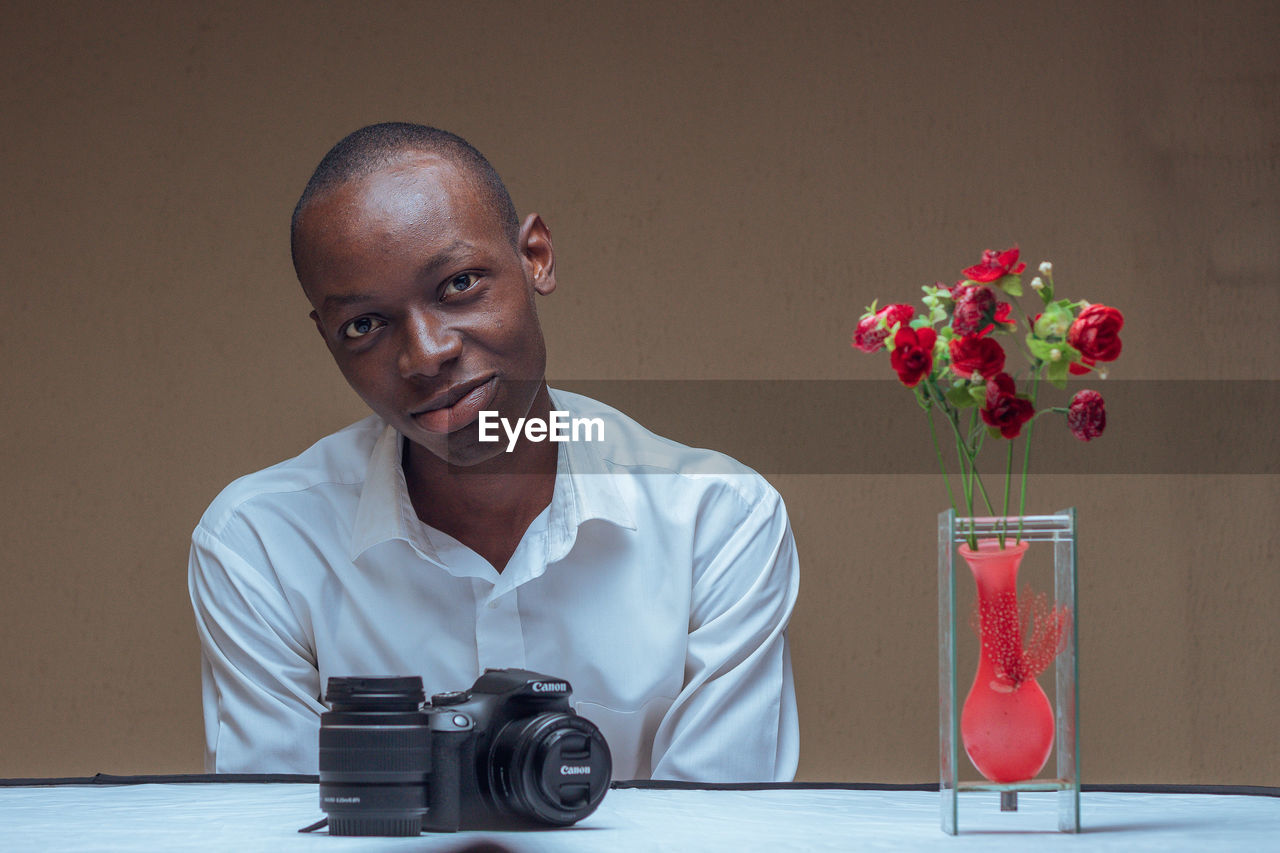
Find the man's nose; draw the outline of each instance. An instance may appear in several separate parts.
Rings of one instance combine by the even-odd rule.
[[[398,366],[401,373],[405,378],[436,376],[449,361],[457,358],[461,351],[462,337],[458,331],[450,327],[429,312],[415,312],[403,325],[399,351]]]

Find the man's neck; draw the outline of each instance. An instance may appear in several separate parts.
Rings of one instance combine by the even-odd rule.
[[[458,540],[486,559],[501,573],[532,522],[549,504],[554,490],[559,446],[551,442],[530,442],[522,437],[513,449],[476,465],[465,468],[452,465],[412,442],[405,441],[402,463],[411,502],[420,520]],[[549,394],[544,384],[528,416],[547,418],[550,410]]]

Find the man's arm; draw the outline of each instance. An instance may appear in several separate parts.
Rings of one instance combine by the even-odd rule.
[[[652,778],[698,781],[791,781],[797,769],[799,746],[798,722],[786,629],[798,592],[798,559],[782,500],[771,488],[731,530],[695,577],[683,688],[657,730],[653,750]]]
[[[206,742],[204,767],[211,772],[240,772],[317,773],[319,714],[326,710],[320,702],[320,678],[304,633],[269,567],[257,567],[201,525],[194,531],[189,562],[189,587],[202,649],[203,704]]]

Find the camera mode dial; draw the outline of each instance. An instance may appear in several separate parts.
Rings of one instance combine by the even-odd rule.
[[[469,701],[472,697],[470,691],[451,691],[434,694],[431,698],[430,705],[434,708],[444,707],[461,704]]]

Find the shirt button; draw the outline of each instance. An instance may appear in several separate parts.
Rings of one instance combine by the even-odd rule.
[[[498,608],[498,603],[495,599],[495,601],[491,601],[487,604],[487,608],[492,610]]]

